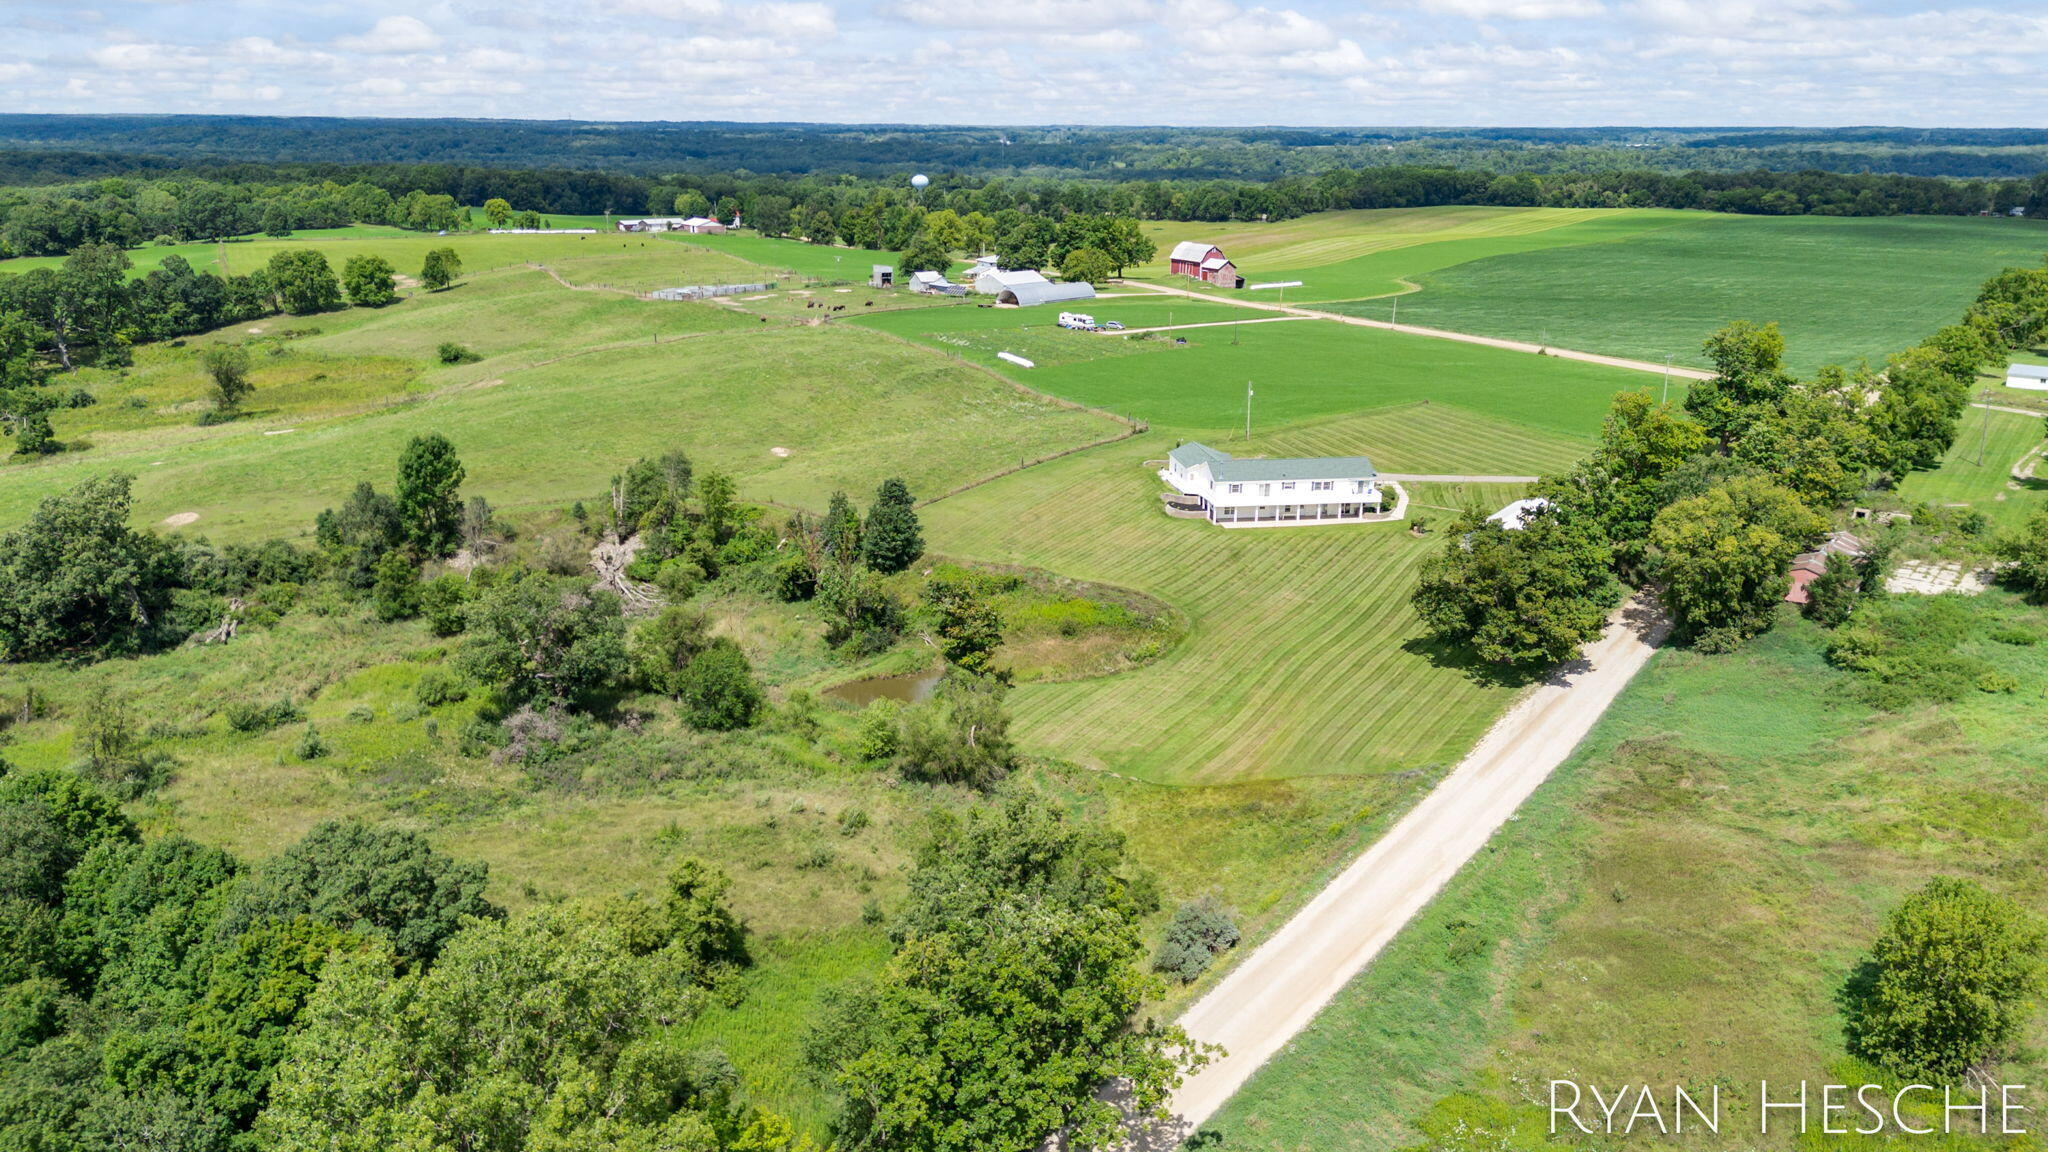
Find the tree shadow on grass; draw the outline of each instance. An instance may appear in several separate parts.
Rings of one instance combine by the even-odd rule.
[[[1503,664],[1482,659],[1467,646],[1420,636],[1405,641],[1401,646],[1404,652],[1424,658],[1437,668],[1455,671],[1474,683],[1485,687],[1518,688],[1553,678],[1565,678],[1589,668],[1590,664],[1582,659],[1559,665],[1533,664]]]

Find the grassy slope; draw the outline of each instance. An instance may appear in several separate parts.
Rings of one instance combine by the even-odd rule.
[[[1171,602],[1191,618],[1190,638],[1160,662],[1108,680],[1025,687],[1015,697],[1021,732],[1031,744],[1088,765],[1155,780],[1195,782],[1332,773],[1380,773],[1442,767],[1455,759],[1507,698],[1403,645],[1416,631],[1405,597],[1415,566],[1441,545],[1389,524],[1278,531],[1230,530],[1164,516],[1157,506],[1159,483],[1144,459],[1163,456],[1174,441],[1159,433],[1096,449],[987,484],[928,508],[929,539],[947,553],[1008,562],[1029,561],[1080,577],[1136,588]],[[1406,450],[1392,421],[1368,417],[1348,439],[1330,424],[1316,427],[1313,444],[1371,444],[1385,467],[1428,467],[1436,459],[1424,437]],[[1531,468],[1570,457],[1575,444],[1524,432],[1505,440],[1497,462]],[[1455,442],[1485,435],[1487,424],[1467,417],[1464,430],[1435,438]],[[1512,492],[1474,491],[1477,501],[1504,501]],[[1507,460],[1515,436],[1531,450],[1519,460]],[[1284,436],[1253,447],[1287,452]]]
[[[1697,226],[1661,229],[1611,243],[1527,251],[1443,268],[1422,277],[1423,292],[1400,301],[1402,321],[1576,348],[1699,365],[1701,340],[1732,319],[1778,320],[1787,335],[1789,361],[1798,371],[1865,357],[1875,362],[1958,317],[1985,278],[2005,266],[2038,264],[2048,246],[2048,229],[2039,222],[1967,218],[1708,217]],[[1386,316],[1385,301],[1345,309],[1369,316]]]
[[[1584,745],[1449,890],[1213,1121],[1231,1149],[1388,1149],[1414,1144],[1418,1120],[1436,1131],[1533,1102],[1551,1076],[1615,1083],[1729,1084],[1733,1101],[1746,1099],[1758,1078],[1840,1080],[1847,1075],[1834,995],[1891,906],[1930,875],[1961,872],[2048,909],[2048,890],[2035,863],[2048,845],[2036,816],[2048,793],[2038,773],[2048,701],[2031,689],[1887,716],[1855,702],[1821,656],[1820,630],[1796,621],[1732,658],[1665,652],[1625,693]],[[2036,686],[2048,672],[2048,651],[1980,642],[1968,649]],[[1977,608],[2039,632],[2038,614],[1995,592]],[[2038,1054],[2001,1079],[2037,1083]],[[1450,951],[1462,935],[1480,946],[1463,961]]]
[[[1616,239],[1699,221],[1699,214],[1659,210],[1447,207],[1327,212],[1271,224],[1162,222],[1145,225],[1160,247],[1155,262],[1132,271],[1137,277],[1166,278],[1167,256],[1175,242],[1192,239],[1221,246],[1249,282],[1302,280],[1302,287],[1287,290],[1286,299],[1299,302],[1346,300],[1412,291],[1415,277],[1465,262],[1507,254]],[[1169,282],[1186,285],[1184,277]]]
[[[304,531],[317,511],[336,502],[359,477],[384,478],[407,438],[437,429],[457,440],[473,489],[510,508],[568,502],[596,494],[624,461],[681,444],[707,465],[733,471],[753,498],[820,505],[835,487],[865,492],[886,475],[902,474],[917,492],[938,492],[1024,459],[1115,434],[1117,425],[1019,392],[1000,381],[859,328],[808,329],[763,323],[710,305],[655,303],[562,289],[538,273],[517,273],[375,311],[281,320],[251,327],[319,332],[292,340],[284,357],[257,357],[255,416],[211,429],[190,424],[204,390],[192,351],[158,350],[163,359],[108,385],[100,407],[60,418],[59,435],[89,437],[93,449],[0,469],[0,520],[18,518],[37,497],[114,467],[136,473],[138,517],[147,523],[183,510],[201,513],[199,529],[224,539]],[[420,365],[434,344],[453,337],[488,355],[479,363],[447,368]],[[387,366],[360,381],[366,364]]]
[[[2048,490],[2048,479],[2017,480],[2012,475],[2015,465],[2042,445],[2043,431],[2042,417],[1974,408],[1964,415],[1957,438],[1938,469],[1909,475],[1900,485],[1899,494],[1905,500],[1943,505],[1960,504],[1984,512],[1999,527],[2015,527],[2042,505],[2039,497],[2030,494]]]
[[[1185,348],[1160,339],[1119,343],[1118,338],[1057,331],[1050,313],[968,308],[892,314],[861,322],[950,349],[964,358],[996,367],[995,352],[1009,350],[1041,361],[1036,370],[1002,369],[1046,392],[1159,425],[1208,430],[1242,427],[1246,383],[1254,384],[1254,425],[1266,427],[1422,400],[1458,405],[1495,418],[1575,436],[1594,431],[1614,392],[1657,384],[1656,378],[1622,370],[1323,321],[1294,321],[1187,330]],[[1091,311],[1098,319],[1155,318],[1168,306],[1142,299],[1109,301]],[[1190,301],[1173,306],[1178,323],[1190,323],[1190,305],[1200,320],[1244,318],[1244,310]]]

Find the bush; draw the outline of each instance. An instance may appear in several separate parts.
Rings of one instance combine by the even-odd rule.
[[[1858,610],[1849,623],[1836,631],[1827,646],[1828,661],[1856,673],[1863,696],[1876,707],[1894,711],[1923,701],[1950,702],[1959,698],[1990,670],[1983,661],[1954,650],[1970,635],[1973,619],[1969,608],[1949,597],[1915,597],[1884,600]]]
[[[902,706],[895,701],[886,698],[873,701],[864,709],[855,738],[855,753],[861,760],[871,763],[885,762],[893,758],[899,750]]]
[[[469,695],[469,685],[460,677],[445,668],[431,668],[415,684],[414,699],[423,708],[433,708],[466,700]]]
[[[294,753],[297,758],[304,761],[310,761],[324,758],[331,750],[312,723],[308,723],[294,748]]]
[[[682,605],[670,605],[658,616],[636,630],[631,639],[633,662],[640,680],[650,690],[671,696],[680,696],[684,669],[710,646],[709,619],[703,612]]]
[[[744,653],[729,639],[717,638],[691,660],[676,679],[676,695],[682,704],[685,718],[693,727],[712,730],[729,730],[751,726],[763,705],[764,697]]]
[[[230,703],[222,712],[230,728],[236,732],[251,733],[267,731],[301,719],[303,714],[300,708],[290,700],[281,698],[269,703],[239,701]]]
[[[447,637],[461,634],[466,628],[466,606],[472,598],[470,584],[462,578],[452,573],[445,573],[421,586],[419,597],[420,612],[425,618],[431,631],[437,636]]]
[[[374,577],[371,593],[377,618],[385,622],[393,622],[419,616],[422,606],[421,584],[417,565],[403,550],[394,550],[381,556],[373,567]]]
[[[1152,965],[1155,970],[1186,983],[1196,979],[1207,969],[1217,955],[1235,946],[1241,935],[1230,911],[1212,898],[1205,896],[1182,904],[1176,911],[1153,958]]]
[[[443,365],[456,365],[477,362],[483,357],[460,343],[452,342],[444,342],[437,347],[437,357]]]
[[[869,814],[862,808],[856,806],[845,809],[838,816],[837,821],[841,834],[845,836],[854,836],[867,828],[871,822]]]

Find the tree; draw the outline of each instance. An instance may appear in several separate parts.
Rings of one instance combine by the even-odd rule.
[[[896,771],[907,779],[987,790],[996,786],[1014,770],[1017,758],[1008,735],[1010,719],[1004,702],[1008,687],[996,677],[977,675],[964,671],[949,672],[933,699],[905,712],[894,759]]]
[[[403,550],[392,550],[380,557],[375,566],[371,594],[377,617],[386,623],[413,618],[421,614],[422,606],[422,592],[418,564]]]
[[[1078,830],[1044,801],[1022,797],[997,810],[974,809],[965,822],[945,827],[920,853],[895,955],[878,978],[835,992],[806,1042],[806,1057],[842,1094],[841,1134],[847,1148],[939,1152],[1035,1147],[1050,1133],[1065,1128],[1076,1146],[1110,1146],[1124,1139],[1125,1113],[1096,1094],[1102,1084],[1116,1082],[1125,1090],[1123,1104],[1138,1119],[1164,1119],[1164,1101],[1183,1075],[1206,1062],[1207,1052],[1175,1028],[1133,1019],[1146,998],[1160,991],[1156,979],[1140,972],[1139,917],[1147,912],[1124,875],[1121,840]]]
[[[216,344],[207,348],[202,357],[202,365],[209,377],[216,411],[223,414],[234,414],[255,389],[249,378],[250,358],[246,348],[238,344]]]
[[[462,262],[460,256],[453,248],[444,247],[430,250],[426,254],[419,278],[422,284],[430,290],[437,291],[445,288],[462,274]]]
[[[1498,664],[1554,664],[1577,656],[1582,645],[1598,638],[1622,591],[1611,574],[1612,549],[1595,530],[1562,520],[1552,509],[1532,513],[1516,531],[1473,514],[1463,518],[1447,536],[1445,551],[1425,562],[1412,599],[1431,636],[1441,642],[1469,647],[1479,658]]]
[[[735,483],[729,475],[721,472],[706,472],[696,483],[698,493],[702,526],[714,545],[721,545],[730,540],[738,522],[738,510]]]
[[[321,253],[306,246],[281,249],[270,257],[265,269],[267,280],[282,310],[295,315],[309,314],[339,308],[342,302],[340,287],[326,257]]]
[[[288,921],[302,916],[354,935],[383,941],[401,965],[431,962],[446,941],[472,919],[498,920],[505,913],[484,897],[488,870],[480,863],[457,861],[436,851],[418,833],[399,828],[377,827],[358,820],[333,820],[318,825],[296,844],[258,869],[227,908],[216,931],[225,938],[238,935],[267,920]]]
[[[501,577],[468,608],[468,640],[457,661],[479,681],[500,686],[516,699],[539,698],[557,704],[570,704],[609,688],[624,678],[630,667],[620,603],[611,593],[589,589],[583,581],[523,569]]]
[[[682,671],[710,645],[710,619],[704,612],[686,605],[672,604],[633,633],[631,648],[634,668],[641,682],[653,691],[672,696],[680,695]]]
[[[493,197],[486,200],[482,207],[485,215],[490,224],[494,228],[502,228],[513,212],[511,206],[504,198]]]
[[[892,573],[906,569],[924,553],[924,543],[913,499],[902,479],[892,477],[882,483],[863,523],[858,526],[859,549],[866,563],[879,572]],[[835,502],[828,516],[828,542],[835,531],[841,534],[843,543],[844,524],[835,524],[832,517],[840,513],[841,505]]]
[[[1675,406],[1654,401],[1647,392],[1623,392],[1613,398],[1594,452],[1572,474],[1543,481],[1536,493],[1573,518],[1587,518],[1599,524],[1608,542],[1613,546],[1616,565],[1626,575],[1642,574],[1651,521],[1667,500],[1666,489],[1673,472],[1706,448],[1705,430]]]
[[[913,238],[903,253],[898,266],[899,277],[902,282],[908,282],[913,273],[921,271],[937,271],[942,273],[951,268],[953,262],[951,254],[934,240],[929,234],[921,232]]]
[[[1676,501],[1657,514],[1651,530],[1651,568],[1664,587],[1663,600],[1687,635],[1711,648],[1724,648],[1766,629],[1789,584],[1786,567],[1810,539],[1825,529],[1827,523],[1789,490],[1762,477],[1742,477],[1717,486],[1700,495]]]
[[[950,665],[977,676],[994,674],[994,656],[1002,643],[1002,622],[1000,614],[982,593],[977,581],[970,576],[941,571],[932,575],[925,583],[922,598],[933,619],[941,653]]]
[[[1843,553],[1829,552],[1826,557],[1824,571],[1806,585],[1808,599],[1803,611],[1808,617],[1830,628],[1838,627],[1849,620],[1859,599],[1860,578],[1855,561]]]
[[[1852,983],[1848,1024],[1852,1047],[1860,1054],[1902,1076],[1953,1080],[2019,1042],[2044,987],[2043,948],[2048,935],[2039,919],[2005,896],[1994,895],[1970,880],[1937,877],[1894,910],[1872,949],[1865,978]]]
[[[788,234],[792,221],[792,202],[788,197],[776,195],[755,196],[746,215],[746,221],[764,236],[780,236]]]
[[[88,479],[65,493],[43,498],[25,524],[0,536],[0,659],[12,661],[48,659],[59,655],[134,651],[163,636],[176,579],[175,559],[159,538],[129,528],[131,478],[119,474]]]
[[[685,720],[695,728],[719,731],[748,727],[753,723],[764,703],[764,696],[753,674],[751,665],[736,643],[724,636],[712,639],[674,678],[675,694],[681,703]]]
[[[2023,590],[2037,603],[2048,599],[2048,510],[2040,510],[2033,513],[2021,528],[2000,539],[1996,546],[1997,555],[2010,565],[2001,573],[2001,580]]]
[[[862,521],[845,492],[835,491],[829,499],[827,511],[820,528],[824,556],[843,564],[850,564],[862,556]],[[878,492],[877,505],[881,502]]]
[[[348,587],[367,590],[374,583],[376,564],[389,551],[403,545],[406,536],[396,503],[390,497],[377,493],[369,482],[361,481],[341,508],[324,510],[315,518],[315,538],[329,556],[335,572]]]
[[[1062,279],[1069,281],[1099,284],[1107,281],[1118,273],[1112,259],[1097,248],[1081,247],[1067,253],[1060,265]]]
[[[412,438],[400,459],[395,499],[398,518],[407,543],[423,557],[438,558],[451,555],[459,544],[463,512],[460,489],[466,473],[451,442],[437,432]]]
[[[1705,341],[1704,350],[1717,369],[1714,378],[1692,384],[1683,402],[1686,410],[1726,452],[1760,416],[1775,410],[1793,381],[1783,367],[1784,339],[1775,323],[1760,326],[1742,320],[1725,326]]]
[[[379,256],[366,254],[349,257],[345,262],[342,277],[343,288],[351,304],[362,307],[382,307],[397,300],[393,269],[389,262]]]

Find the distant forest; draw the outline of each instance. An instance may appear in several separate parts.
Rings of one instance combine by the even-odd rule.
[[[910,170],[992,176],[1051,176],[1154,180],[1224,179],[1258,181],[1344,169],[1439,167],[1507,173],[1822,171],[1849,173],[1978,178],[2029,177],[2048,170],[2048,132],[2027,129],[1443,128],[1368,127],[1335,129],[1028,126],[1001,127],[700,122],[613,122],[209,116],[69,116],[0,114],[0,148],[178,157],[181,165],[197,160],[351,164],[409,164],[598,170],[644,174],[734,172],[787,175],[835,173],[875,176]],[[96,175],[69,161],[47,158],[44,183]],[[23,182],[34,167],[15,170],[8,183]]]
[[[2048,152],[2038,133],[1856,129],[1827,132],[1635,129],[1440,131],[1368,145],[1363,131],[1286,130],[862,128],[808,125],[604,125],[532,122],[0,116],[0,256],[65,254],[87,244],[142,245],[375,222],[430,232],[483,226],[470,209],[502,199],[531,227],[551,216],[740,214],[764,234],[894,251],[908,248],[941,212],[993,239],[1024,234],[1023,251],[1050,245],[1048,226],[1109,219],[1280,220],[1323,210],[1475,205],[1592,208],[1658,207],[1762,215],[1964,215],[2015,210],[2048,217],[2048,175],[1919,175],[1816,167],[1656,167],[1671,160],[1796,153],[1869,158],[1881,153],[1994,157]],[[913,195],[907,177],[925,171],[931,186]],[[1254,156],[1267,157],[1263,172],[1243,172]]]

